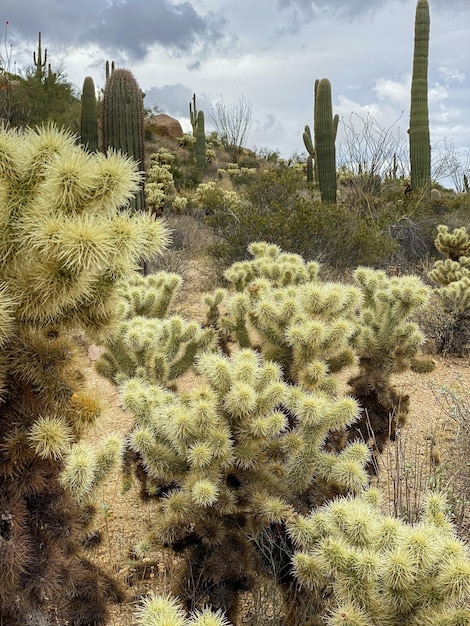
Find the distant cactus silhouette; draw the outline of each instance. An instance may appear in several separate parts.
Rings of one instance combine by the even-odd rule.
[[[91,76],[87,76],[84,80],[82,91],[81,102],[80,132],[81,142],[89,151],[94,152],[98,151],[98,128],[97,107],[94,81]]]

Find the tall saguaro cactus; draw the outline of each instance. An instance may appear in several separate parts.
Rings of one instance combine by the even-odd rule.
[[[46,67],[47,59],[47,48],[44,52],[44,57],[42,56],[41,33],[39,31],[38,38],[38,50],[36,56],[36,52],[33,52],[33,61],[36,68],[36,72],[35,73],[38,78],[42,79],[44,72],[44,68]]]
[[[108,77],[103,97],[102,123],[103,141],[103,149],[114,148],[134,159],[138,164],[139,171],[145,173],[144,150],[144,113],[142,92],[135,78],[129,70],[116,68]],[[135,209],[140,210],[145,210],[145,196],[143,183],[130,205]]]
[[[97,108],[94,82],[92,76],[87,76],[84,80],[82,91],[81,102],[80,135],[82,144],[91,152],[96,152],[98,149],[98,131]]]
[[[303,139],[305,147],[308,153],[307,162],[307,182],[314,183],[314,168],[315,152],[310,128],[307,124],[304,129],[303,135]]]
[[[196,140],[196,165],[199,178],[203,178],[205,173],[206,163],[206,145],[205,128],[204,115],[203,111],[199,111],[197,117]]]
[[[428,64],[430,21],[428,0],[418,0],[416,9],[415,20],[413,69],[412,76],[409,139],[411,175],[411,186],[413,190],[422,189],[430,191],[431,175],[431,155],[428,106]]]
[[[318,180],[322,201],[328,204],[336,204],[336,198],[337,186],[336,177],[336,156],[335,147],[336,131],[339,119],[337,115],[333,118],[332,107],[331,85],[329,79],[323,78],[316,85],[315,93],[314,124],[316,167],[318,174]]]

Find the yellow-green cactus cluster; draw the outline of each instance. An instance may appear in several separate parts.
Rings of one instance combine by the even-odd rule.
[[[167,386],[171,385],[174,380],[182,375],[193,366],[196,354],[201,351],[213,349],[215,338],[212,329],[204,329],[196,322],[186,320],[180,316],[174,315],[166,319],[150,318],[140,315],[123,321],[106,344],[106,350],[100,357],[96,364],[98,372],[119,384],[128,378],[137,377]]]
[[[225,271],[224,276],[238,292],[243,291],[254,279],[261,278],[269,280],[274,287],[278,287],[303,283],[316,280],[319,270],[319,264],[315,262],[305,262],[300,255],[282,252],[279,246],[263,242],[253,242],[247,248],[253,259],[246,261],[236,262]]]
[[[444,260],[437,260],[428,275],[431,280],[438,285],[436,292],[447,310],[459,316],[465,316],[470,309],[470,257],[466,255],[470,250],[470,238],[465,228],[456,228],[450,233],[447,226],[439,225],[435,246],[448,257]],[[462,323],[469,323],[465,319]]]
[[[198,185],[195,195],[195,200],[203,210],[207,213],[213,212],[217,210],[232,212],[236,211],[240,207],[241,200],[238,194],[234,191],[228,190],[221,187],[212,181],[213,182],[202,183]]]
[[[299,516],[288,523],[289,531],[298,550],[293,559],[295,575],[305,587],[305,593],[313,592],[317,597],[325,588],[333,591],[333,605],[325,622],[330,626],[459,626],[470,623],[470,561],[468,549],[458,538],[445,513],[445,500],[437,493],[428,494],[424,513],[420,521],[413,525],[409,525],[396,518],[383,514],[380,509],[380,496],[377,490],[371,490],[356,498],[341,498],[306,516]]]
[[[354,279],[363,292],[364,300],[359,311],[357,331],[353,340],[353,344],[360,358],[360,365],[368,370],[372,378],[372,369],[378,379],[387,380],[391,375],[408,369],[424,340],[418,325],[410,320],[411,315],[417,310],[425,305],[431,292],[418,277],[412,275],[389,278],[382,272],[361,266],[354,273]]]
[[[176,295],[182,284],[182,278],[179,274],[168,272],[158,272],[145,276],[135,272],[127,277],[125,281],[120,281],[117,286],[117,290],[122,300],[122,304],[119,310],[122,318],[130,319],[135,316],[142,316],[162,319],[168,315],[170,307],[174,301]]]
[[[102,154],[85,152],[70,133],[48,126],[34,130],[0,130],[0,346],[0,383],[2,406],[0,418],[0,467],[2,532],[0,556],[0,622],[14,626],[30,622],[32,606],[38,622],[49,622],[51,605],[55,605],[60,622],[86,621],[92,610],[94,624],[104,624],[105,613],[98,569],[89,567],[80,552],[83,529],[82,510],[92,491],[121,454],[121,443],[112,436],[99,451],[81,445],[83,430],[99,416],[100,404],[86,391],[82,349],[76,334],[98,343],[107,339],[117,320],[118,282],[138,268],[140,261],[162,251],[167,240],[167,230],[149,214],[132,214],[128,205],[139,188],[140,175],[132,161],[112,151]]]
[[[470,252],[470,237],[469,237],[465,227],[455,228],[451,233],[446,225],[439,225],[435,244],[436,248],[445,254],[449,258],[453,260],[458,260],[460,257],[465,256]]]
[[[212,329],[203,327],[195,321],[189,321],[178,315],[169,316],[171,305],[183,279],[176,273],[159,272],[145,277],[133,272],[126,281],[121,281],[118,285],[120,300],[116,308],[122,318],[105,344],[105,350],[96,363],[96,367],[100,374],[120,384],[129,378],[138,377],[148,381],[168,386],[192,367],[196,356],[199,352],[213,349],[215,344],[215,335]]]
[[[224,616],[221,611],[213,611],[209,607],[194,611],[189,618],[181,605],[174,597],[151,594],[149,597],[145,598],[135,614],[138,626],[230,626],[229,622]]]
[[[121,394],[124,407],[135,416],[136,425],[129,436],[129,447],[139,455],[148,478],[147,487],[155,493],[169,484],[174,487],[162,501],[161,514],[155,521],[154,531],[157,538],[170,545],[195,532],[204,542],[217,544],[226,516],[243,515],[248,517],[252,532],[258,532],[262,526],[281,521],[288,512],[290,495],[307,489],[319,475],[325,483],[329,482],[344,489],[361,490],[368,481],[363,466],[369,454],[365,445],[352,443],[340,456],[322,449],[329,431],[345,426],[357,417],[358,405],[352,398],[333,399],[325,393],[312,395],[282,383],[279,368],[274,362],[265,362],[253,350],[239,350],[230,359],[214,353],[198,356],[196,368],[207,382],[179,395],[141,380],[133,379],[123,385]],[[297,418],[289,425],[289,416]]]
[[[286,380],[302,385],[306,389],[321,389],[335,392],[335,384],[332,374],[345,366],[354,363],[354,355],[348,343],[355,331],[354,314],[361,301],[361,294],[357,288],[336,283],[324,283],[317,279],[319,265],[315,262],[306,263],[299,255],[282,253],[278,246],[261,242],[251,244],[249,249],[254,260],[235,263],[226,271],[225,276],[234,286],[236,293],[227,297],[224,303],[224,313],[220,315],[219,325],[222,330],[232,332],[241,346],[258,348],[265,358],[275,360],[282,366]]]
[[[232,338],[240,347],[258,349],[264,357],[276,361],[282,368],[284,380],[308,390],[317,390],[331,394],[337,393],[336,374],[346,367],[358,365],[358,371],[350,380],[353,395],[366,411],[349,435],[350,440],[358,437],[367,440],[377,433],[376,443],[380,452],[390,433],[394,436],[395,428],[389,429],[390,415],[396,415],[396,424],[404,422],[409,408],[409,397],[398,395],[392,384],[392,375],[420,365],[419,371],[429,371],[434,365],[431,359],[425,361],[417,357],[424,338],[417,324],[412,321],[413,314],[427,302],[430,291],[417,276],[409,276],[389,278],[383,271],[362,267],[355,270],[353,284],[320,281],[319,266],[316,262],[306,263],[299,255],[283,253],[278,246],[262,242],[250,244],[251,260],[234,263],[224,274],[233,287],[223,294],[220,290],[205,300],[209,307],[208,320],[219,329],[221,336]]]

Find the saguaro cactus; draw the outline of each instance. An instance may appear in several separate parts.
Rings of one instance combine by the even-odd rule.
[[[98,127],[97,110],[95,88],[94,82],[92,76],[87,76],[84,80],[81,99],[81,110],[80,127],[81,143],[91,152],[96,152],[98,149]]]
[[[430,193],[431,177],[431,155],[428,108],[428,62],[430,21],[428,0],[418,0],[416,9],[415,22],[413,67],[412,77],[409,137],[411,176],[411,184],[412,190],[423,189]]]
[[[42,56],[41,33],[40,31],[38,34],[38,50],[36,56],[36,52],[33,52],[33,61],[36,68],[35,74],[37,78],[42,79],[44,75],[44,68],[46,67],[47,59],[47,48],[44,52],[44,57]]]
[[[310,128],[307,124],[304,129],[303,135],[303,139],[305,147],[308,153],[307,162],[307,181],[313,183],[314,181],[314,168],[315,152]]]
[[[205,130],[204,115],[203,111],[199,111],[197,115],[196,145],[196,165],[198,174],[200,178],[203,178],[206,168],[206,141]]]
[[[193,136],[196,137],[197,133],[197,127],[198,113],[196,105],[196,94],[193,94],[192,103],[191,102],[189,103],[190,121],[192,126],[193,132]]]
[[[318,176],[318,180],[322,201],[328,204],[336,204],[337,183],[336,178],[336,159],[335,146],[336,130],[338,123],[338,116],[333,117],[332,108],[331,85],[328,79],[324,78],[319,81],[315,94],[314,126],[315,144],[315,152]]]
[[[144,113],[142,92],[132,73],[128,70],[117,68],[108,77],[103,97],[102,127],[103,137],[103,149],[114,148],[131,157],[137,162],[139,170],[144,174],[145,170],[144,147]],[[131,204],[135,210],[145,210],[145,197],[143,181]]]

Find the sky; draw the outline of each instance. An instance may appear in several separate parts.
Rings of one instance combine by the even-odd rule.
[[[85,76],[92,76],[98,90],[105,86],[105,60],[114,60],[116,66],[131,70],[145,94],[144,104],[179,119],[185,132],[190,132],[189,104],[195,92],[198,109],[205,111],[206,133],[215,128],[212,118],[218,101],[229,107],[239,105],[242,98],[251,106],[252,124],[246,145],[251,149],[279,152],[284,159],[305,152],[302,135],[306,123],[313,128],[313,89],[316,78],[329,78],[332,87],[333,111],[340,116],[338,143],[345,142],[347,125],[362,128],[362,120],[373,119],[381,129],[393,128],[393,132],[405,139],[409,121],[410,95],[416,0],[33,0],[1,0],[0,23],[4,30],[0,54],[14,70],[31,66],[40,30],[52,69],[61,68],[80,93]],[[429,59],[429,113],[433,154],[453,154],[468,169],[470,145],[470,0],[429,0],[431,20]],[[442,182],[452,187],[448,178]]]

